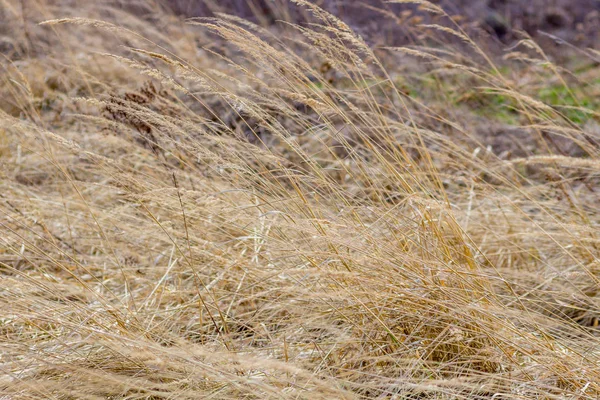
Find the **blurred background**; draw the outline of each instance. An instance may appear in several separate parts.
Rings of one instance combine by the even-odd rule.
[[[549,53],[556,55],[568,46],[599,48],[600,38],[600,0],[433,0],[432,2],[444,8],[472,38],[485,40],[488,50],[503,50],[523,37],[521,31],[531,36]],[[33,25],[47,18],[78,16],[86,17],[91,6],[108,10],[120,9],[157,24],[165,24],[165,12],[188,18],[213,16],[218,12],[236,15],[251,20],[264,26],[273,26],[279,20],[306,23],[310,18],[305,9],[287,0],[116,0],[93,3],[86,0],[20,0],[0,3],[0,53],[13,57],[26,50],[20,47],[19,37],[26,36],[36,29]],[[372,46],[385,45],[395,46],[422,41],[428,32],[415,33],[415,27],[421,24],[438,23],[417,4],[388,2],[384,0],[314,0],[313,3],[341,18],[364,37]],[[40,10],[60,10],[60,15],[43,15]]]
[[[432,2],[441,6],[450,14],[469,22],[471,28],[479,28],[494,35],[499,41],[509,41],[514,38],[516,31],[524,31],[535,38],[542,32],[557,36],[558,38],[586,46],[594,46],[598,43],[600,27],[600,0],[436,0]],[[411,39],[410,33],[402,26],[421,23],[427,14],[419,12],[419,6],[412,4],[399,4],[382,0],[318,0],[312,2],[340,17],[372,41],[384,41],[396,45]],[[285,19],[290,16],[298,22],[305,18],[290,1],[282,0],[163,0],[164,4],[175,13],[190,17],[210,15],[214,11],[236,14],[245,18],[253,18],[259,22],[271,22],[277,19]]]

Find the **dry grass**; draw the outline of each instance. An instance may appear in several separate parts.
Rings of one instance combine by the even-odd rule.
[[[486,52],[436,6],[420,0],[422,10],[433,13],[435,23],[413,28],[418,41],[402,49],[372,49],[339,19],[302,0],[295,1],[315,22],[301,27],[286,23],[267,29],[228,15],[182,22],[153,5],[135,4],[136,15],[88,1],[73,8],[47,1],[1,1],[8,38],[1,63],[0,182],[0,398],[120,398],[321,398],[438,399],[597,398],[600,394],[600,340],[598,336],[600,259],[598,191],[600,131],[595,103],[600,85],[594,50],[582,49],[573,55],[573,70],[557,65],[527,37],[502,59]]]

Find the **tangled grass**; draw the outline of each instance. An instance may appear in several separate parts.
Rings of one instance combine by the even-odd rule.
[[[579,48],[560,66],[527,36],[501,56],[489,53],[439,7],[426,1],[416,1],[432,23],[413,27],[415,42],[402,48],[373,48],[338,18],[303,0],[292,2],[312,18],[312,24],[263,27],[227,14],[182,21],[153,4],[135,3],[136,14],[87,1],[78,8],[50,2],[3,2],[6,25],[15,33],[7,39],[1,66],[0,174],[0,391],[3,399],[54,398],[175,398],[440,399],[597,398],[600,394],[598,319],[600,262],[598,190],[600,125],[598,51]]]

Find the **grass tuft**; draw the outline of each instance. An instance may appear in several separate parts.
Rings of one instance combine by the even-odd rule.
[[[49,398],[152,398],[461,399],[597,398],[600,394],[599,344],[600,214],[597,204],[600,128],[596,100],[599,78],[592,50],[574,52],[562,66],[527,36],[502,57],[472,38],[463,24],[429,1],[392,1],[415,4],[436,23],[411,25],[413,41],[402,48],[374,48],[338,17],[307,1],[291,1],[310,18],[304,25],[290,20],[263,27],[228,14],[183,21],[152,2],[132,5],[135,13],[91,1],[76,12],[56,2],[35,1],[25,8],[10,0],[8,10],[20,18],[5,18],[3,23],[28,27],[11,54],[0,59],[0,253],[0,393],[8,399]]]

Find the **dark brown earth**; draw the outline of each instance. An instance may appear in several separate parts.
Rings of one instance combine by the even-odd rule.
[[[508,48],[522,37],[521,31],[531,35],[545,50],[553,55],[559,55],[571,47],[600,49],[600,0],[431,0],[441,6],[474,38],[488,43],[488,50]],[[311,0],[316,4],[340,17],[374,46],[384,45],[391,46],[420,43],[431,38],[415,27],[420,24],[435,23],[452,25],[447,18],[434,18],[429,14],[420,10],[417,4],[390,4],[383,0]],[[220,12],[236,15],[264,24],[272,24],[279,20],[292,20],[302,24],[310,19],[305,8],[295,5],[289,0],[149,0],[137,2],[126,0],[110,0],[106,5],[115,6],[138,15],[145,15],[152,19],[150,10],[159,7],[185,17],[208,17]],[[18,36],[33,34],[36,23],[40,21],[28,0],[23,0],[24,19],[28,22],[26,30],[21,23],[15,33],[15,21],[6,20],[10,14],[0,6],[0,53],[14,59],[31,49],[20,49]],[[49,4],[64,4],[65,0],[48,0]],[[74,17],[80,1],[73,0]],[[452,40],[451,36],[443,40]]]
[[[517,31],[525,31],[539,41],[556,42],[545,34],[565,40],[577,46],[598,48],[600,44],[600,0],[432,0],[432,2],[443,7],[449,15],[463,17],[466,25],[473,30],[481,30],[492,34],[493,38],[502,44],[509,44],[518,37]],[[314,2],[341,18],[374,43],[384,42],[388,45],[397,45],[414,40],[409,31],[410,25],[426,22],[428,17],[418,10],[418,6],[409,4],[390,4],[380,0],[365,0],[361,1],[347,0],[315,0]],[[300,21],[304,19],[303,12],[286,0],[224,0],[220,1],[164,0],[165,4],[175,12],[190,17],[210,15],[212,9],[262,21],[273,21],[277,19],[284,19],[286,11],[295,19]]]

